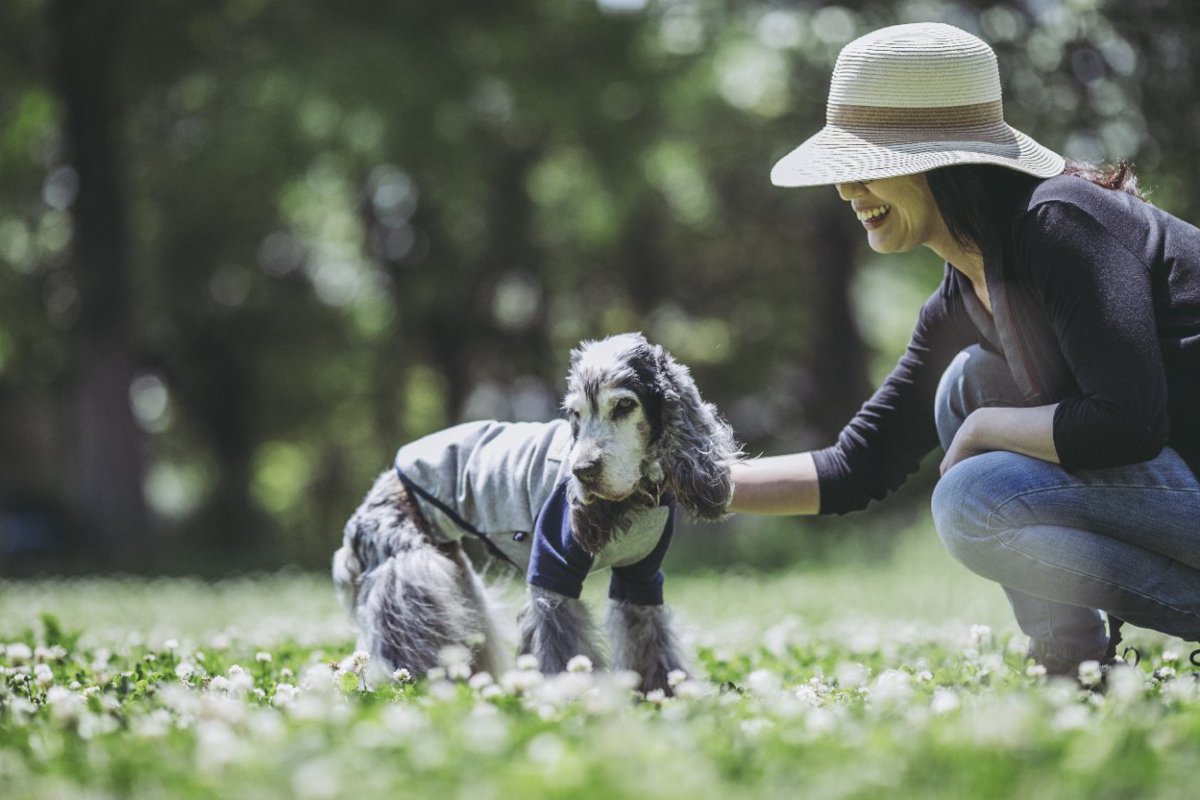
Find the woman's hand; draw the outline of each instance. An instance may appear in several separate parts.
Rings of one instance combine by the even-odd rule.
[[[976,430],[977,411],[969,415],[963,422],[946,452],[939,466],[939,471],[942,476],[952,467],[958,463],[972,456],[988,451],[980,447]]]
[[[1056,405],[1029,408],[986,407],[978,409],[969,415],[958,430],[940,465],[940,474],[944,474],[956,464],[975,455],[993,451],[1009,451],[1057,464],[1059,460],[1053,437],[1053,422]]]

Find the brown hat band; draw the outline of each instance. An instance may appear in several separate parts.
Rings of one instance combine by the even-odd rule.
[[[827,107],[827,123],[841,128],[898,129],[921,131],[959,130],[966,128],[992,126],[1004,123],[1002,101],[995,101],[968,105],[941,107],[906,108],[847,105],[830,102]]]

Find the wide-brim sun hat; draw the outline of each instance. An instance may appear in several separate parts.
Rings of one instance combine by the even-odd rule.
[[[1064,158],[1008,125],[1004,119],[1000,80],[995,54],[985,42],[961,29],[943,23],[916,23],[886,27],[847,43],[838,56],[831,81],[824,128],[779,160],[771,171],[771,182],[782,187],[812,186],[895,177],[955,164],[997,164],[1040,177],[1054,176],[1064,171]]]

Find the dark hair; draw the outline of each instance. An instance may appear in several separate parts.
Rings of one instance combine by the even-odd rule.
[[[933,169],[927,173],[928,182],[935,201],[951,235],[957,244],[969,252],[980,253],[986,240],[997,225],[1006,220],[1016,202],[1042,179],[1003,166],[982,164],[962,164]],[[1063,173],[1087,180],[1109,190],[1123,191],[1145,201],[1130,164],[1123,160],[1114,165],[1100,165],[1068,160]]]

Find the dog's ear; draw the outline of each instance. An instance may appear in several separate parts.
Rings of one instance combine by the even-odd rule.
[[[661,460],[668,486],[685,509],[699,519],[714,520],[725,515],[732,493],[732,484],[729,467],[739,454],[732,430],[719,416],[716,407],[702,400],[687,367],[677,362],[662,347],[654,345],[657,364],[656,387],[661,400],[662,435],[660,441]]]

